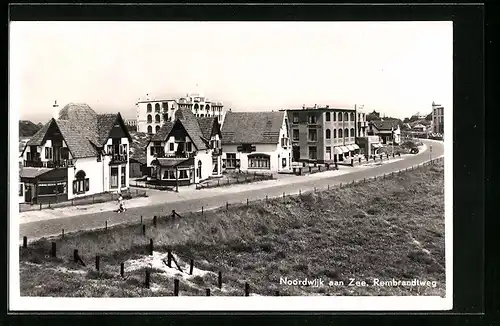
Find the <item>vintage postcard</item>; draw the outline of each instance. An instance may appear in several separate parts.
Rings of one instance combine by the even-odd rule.
[[[9,109],[9,212],[9,301],[11,310],[36,311],[66,310],[205,311],[209,310],[270,311],[450,310],[452,306],[452,216],[453,27],[451,22],[130,22],[18,22],[10,22]]]

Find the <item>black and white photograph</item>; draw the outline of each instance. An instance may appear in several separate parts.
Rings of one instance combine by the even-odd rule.
[[[453,23],[448,21],[273,22],[161,21],[16,21],[10,23],[9,68],[9,237],[10,241],[9,288],[11,307],[26,310],[280,310],[448,310],[452,308],[453,166]]]

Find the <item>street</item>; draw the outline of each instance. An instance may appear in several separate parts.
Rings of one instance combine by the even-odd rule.
[[[103,228],[106,221],[108,226],[135,221],[139,222],[141,214],[146,222],[156,215],[165,215],[174,210],[181,215],[185,212],[200,211],[203,205],[204,210],[212,209],[226,204],[241,203],[258,199],[262,199],[282,196],[284,192],[288,195],[315,189],[324,189],[343,183],[347,183],[357,180],[379,176],[411,167],[427,161],[432,157],[434,159],[444,155],[444,143],[430,140],[422,140],[428,149],[416,155],[409,155],[402,159],[369,168],[361,166],[345,169],[353,169],[348,173],[330,176],[325,171],[325,177],[321,177],[321,172],[314,177],[299,177],[292,183],[267,186],[258,189],[254,186],[245,185],[250,189],[237,192],[229,190],[221,191],[217,189],[199,190],[200,194],[198,198],[183,198],[182,193],[170,195],[169,196],[177,195],[177,200],[160,203],[148,206],[136,207],[131,207],[124,213],[119,213],[107,211],[30,222],[20,224],[20,237],[27,236],[29,240],[60,234],[62,229],[67,233],[82,230],[98,228]]]

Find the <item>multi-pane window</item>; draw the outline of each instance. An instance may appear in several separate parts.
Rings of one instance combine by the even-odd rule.
[[[349,129],[347,128],[345,128],[344,133],[344,138],[350,137],[349,136]]]
[[[328,146],[326,148],[326,159],[331,160],[331,148],[332,147]]]
[[[313,159],[313,160],[317,159],[317,147],[315,146],[310,146],[309,149],[309,159]]]
[[[345,112],[344,115],[344,121],[349,121],[349,116],[347,112]]]
[[[122,188],[126,187],[126,166],[122,166],[121,169],[121,186]]]
[[[118,186],[118,167],[112,167],[110,171],[110,188],[117,188]]]
[[[351,137],[355,137],[355,130],[356,129],[352,128],[350,130],[350,135]]]
[[[292,132],[292,136],[294,141],[298,141],[299,139],[299,129],[293,129]]]
[[[159,114],[156,114],[155,117],[155,123],[160,123],[161,118]]]
[[[299,123],[299,114],[295,112],[294,111],[292,118],[292,123]]]
[[[249,164],[249,168],[260,169],[270,169],[270,157],[267,155],[249,155],[248,158]]]
[[[148,103],[147,106],[147,112],[152,112],[152,107],[151,103]]]
[[[326,129],[326,139],[331,139],[331,130],[330,129]]]
[[[355,121],[355,115],[352,111],[350,115],[351,116],[350,120],[351,118],[351,121]]]
[[[317,122],[317,116],[313,114],[309,114],[308,117],[308,123],[311,124],[316,124]]]
[[[308,140],[311,141],[317,141],[317,130],[315,129],[308,129]]]
[[[147,123],[152,123],[152,115],[148,115],[147,118]]]
[[[343,138],[343,133],[342,129],[339,129],[338,132],[338,136],[339,138]]]
[[[192,152],[192,143],[190,142],[186,142],[186,152]]]
[[[331,117],[330,112],[326,112],[325,116],[326,114],[326,121],[331,121]]]
[[[170,142],[172,143],[169,143],[169,151],[174,151],[174,143]]]
[[[148,134],[152,134],[152,126],[148,126],[147,128],[147,132]],[[152,123],[150,122],[148,121],[148,123]]]
[[[188,176],[188,171],[186,170],[179,170],[179,179],[186,179],[190,178]]]
[[[160,112],[160,105],[161,104],[157,103],[155,105],[155,112]]]
[[[53,158],[53,148],[51,147],[46,147],[45,150],[45,159],[52,160]]]
[[[234,153],[226,153],[226,168],[235,168],[236,166],[236,154]]]
[[[342,121],[342,114],[340,111],[338,114],[338,121]]]

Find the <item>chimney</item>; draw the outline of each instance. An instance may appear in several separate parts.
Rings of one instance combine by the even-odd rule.
[[[326,105],[327,110],[329,107],[329,105]]]
[[[53,117],[56,120],[60,119],[59,118],[59,107],[57,103],[57,101],[56,99],[53,105],[52,119]]]
[[[305,109],[305,104],[303,104],[302,109]]]
[[[316,105],[315,103],[314,108],[317,109],[317,104]]]

